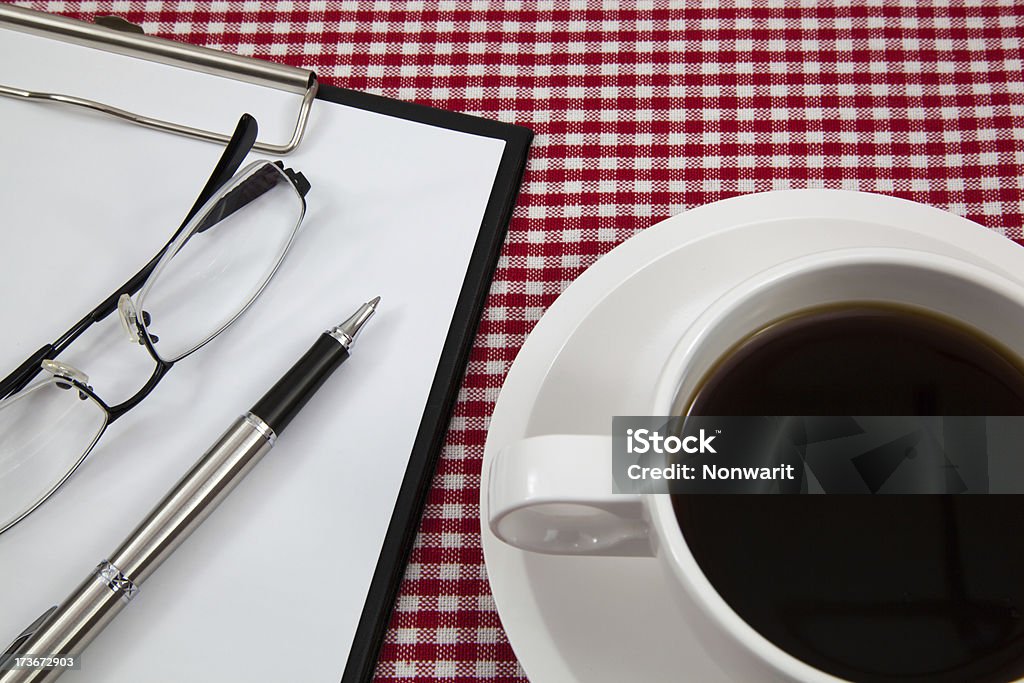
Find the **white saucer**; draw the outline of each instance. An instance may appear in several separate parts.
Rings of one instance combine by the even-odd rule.
[[[695,209],[669,219],[628,240],[591,267],[564,292],[535,327],[510,370],[492,417],[484,456],[480,505],[483,549],[494,598],[511,643],[532,683],[587,683],[678,680],[680,676],[708,683],[727,680],[692,638],[686,621],[665,595],[660,571],[652,559],[547,556],[520,551],[500,541],[489,531],[487,491],[490,465],[498,449],[524,437],[553,433],[607,434],[614,415],[649,414],[656,378],[669,351],[698,313],[712,300],[747,277],[781,261],[831,249],[860,246],[907,247],[956,257],[987,267],[1020,282],[1024,273],[1024,250],[990,230],[952,214],[895,198],[843,191],[803,190],[747,195]]]

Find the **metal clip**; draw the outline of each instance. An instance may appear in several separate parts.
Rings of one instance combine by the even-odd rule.
[[[203,73],[230,78],[303,95],[291,138],[283,144],[257,142],[252,149],[277,155],[284,155],[294,150],[302,139],[318,88],[316,74],[312,71],[145,35],[125,28],[126,21],[113,29],[109,20],[97,25],[0,3],[0,27],[21,31],[170,65],[182,67]],[[61,103],[93,110],[145,127],[226,145],[231,136],[130,112],[95,100],[62,94],[36,91],[0,85],[0,95],[29,100]]]
[[[0,671],[4,670],[4,664],[20,652],[20,648],[31,638],[43,623],[47,620],[50,615],[58,609],[59,605],[54,605],[48,609],[20,633],[10,644],[0,656]]]

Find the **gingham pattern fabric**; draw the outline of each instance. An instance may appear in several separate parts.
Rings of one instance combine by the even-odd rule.
[[[377,671],[378,681],[525,681],[500,624],[488,586],[479,538],[478,489],[486,427],[505,374],[533,325],[561,291],[595,260],[631,235],[675,213],[733,195],[784,188],[842,188],[889,194],[948,209],[1016,239],[1022,237],[1022,174],[1024,163],[1023,3],[949,0],[847,0],[839,2],[746,2],[720,7],[718,2],[547,2],[430,2],[31,2],[33,8],[89,19],[96,14],[117,13],[158,35],[314,69],[328,83],[528,126],[537,133],[521,194],[499,264]]]

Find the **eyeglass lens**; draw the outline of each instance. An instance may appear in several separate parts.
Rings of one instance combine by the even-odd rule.
[[[104,408],[88,394],[64,381],[50,377],[32,384],[10,400],[0,404],[0,529],[4,528],[28,511],[72,470],[103,431],[107,421],[107,414]]]

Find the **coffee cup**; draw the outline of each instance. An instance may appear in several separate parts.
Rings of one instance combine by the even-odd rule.
[[[608,435],[551,434],[533,437],[502,447],[492,463],[487,490],[490,528],[499,539],[523,550],[548,554],[653,557],[660,564],[676,608],[683,610],[707,652],[729,676],[737,680],[783,679],[805,681],[841,680],[780,648],[737,614],[701,569],[682,532],[669,495],[614,493],[613,488],[611,415]],[[650,415],[684,415],[695,393],[730,349],[772,323],[807,310],[852,302],[867,302],[908,307],[952,319],[999,342],[1011,353],[1024,358],[1024,287],[1002,275],[958,259],[910,249],[862,248],[825,252],[789,261],[754,275],[715,300],[684,333],[665,362],[648,404]]]

